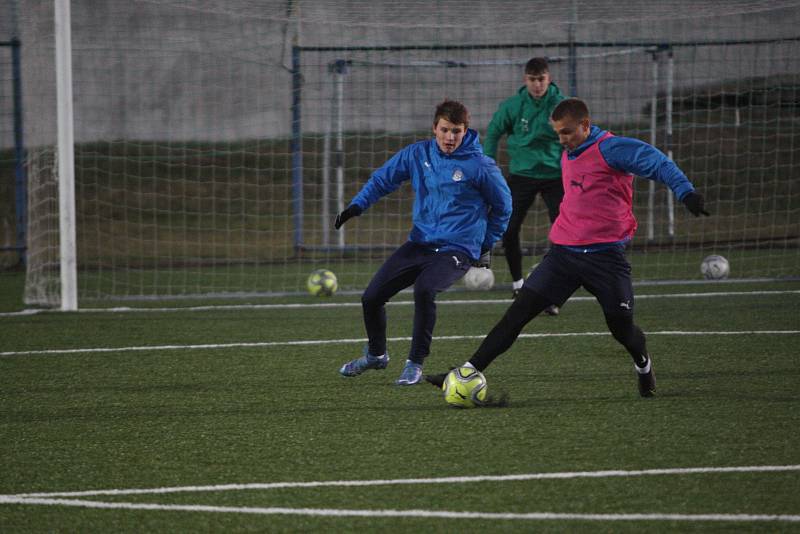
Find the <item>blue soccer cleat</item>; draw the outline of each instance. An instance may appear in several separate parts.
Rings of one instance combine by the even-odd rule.
[[[405,386],[418,384],[422,379],[422,365],[408,360],[407,361],[404,368],[399,378],[395,382],[395,384]]]
[[[365,346],[362,356],[347,363],[342,366],[339,371],[342,376],[348,377],[352,377],[360,375],[365,371],[371,369],[381,370],[386,368],[389,361],[389,357],[388,353],[381,357],[371,356],[368,351],[368,346]]]

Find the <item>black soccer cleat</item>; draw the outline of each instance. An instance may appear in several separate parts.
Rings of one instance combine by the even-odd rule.
[[[423,375],[422,379],[438,388],[442,388],[445,380],[449,372],[459,367],[458,365],[450,365],[448,372],[443,373],[439,374],[427,375]]]
[[[448,373],[440,373],[442,374],[424,375],[423,379],[427,382],[435,386],[436,387],[441,389],[444,383],[446,377]]]
[[[656,381],[652,364],[652,359],[648,357],[648,362],[647,366],[650,369],[645,373],[640,373],[638,367],[636,371],[638,379],[638,384],[639,392],[641,397],[651,397],[655,395]]]

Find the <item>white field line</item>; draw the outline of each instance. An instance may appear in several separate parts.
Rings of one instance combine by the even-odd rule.
[[[367,338],[346,338],[342,339],[310,340],[299,340],[264,342],[243,342],[212,344],[168,345],[63,349],[50,349],[0,352],[0,357],[7,357],[41,355],[59,355],[97,353],[186,350],[248,348],[263,348],[285,346],[310,346],[344,344],[363,344],[367,342]],[[800,330],[749,330],[745,331],[648,331],[645,335],[702,336],[777,335],[795,335],[800,334]],[[520,334],[519,338],[584,337],[589,336],[607,336],[611,335],[608,331],[594,332],[540,333]],[[433,340],[445,341],[483,339],[487,334],[475,335],[437,336]],[[410,341],[411,337],[389,337],[386,342],[395,342]]]
[[[143,308],[121,307],[99,308],[78,308],[77,313],[151,313],[197,311],[297,309],[355,307],[361,307],[361,302],[322,302],[318,303],[253,304],[215,305],[176,307],[163,307]],[[750,296],[763,296],[789,294],[800,294],[800,290],[770,290],[765,291],[727,291],[687,293],[653,294],[635,295],[635,300],[659,299],[664,298],[696,298]],[[510,304],[510,299],[460,299],[458,300],[438,300],[436,305]],[[63,313],[57,310],[45,309],[28,309],[16,312],[0,312],[0,318],[7,317],[32,315],[44,313]],[[390,301],[387,306],[408,306],[413,305],[413,301],[407,300]],[[585,302],[596,300],[593,296],[570,297],[569,302]]]
[[[501,513],[427,510],[361,510],[309,508],[253,507],[235,507],[204,505],[170,505],[146,503],[107,502],[79,500],[0,497],[0,504],[67,506],[100,509],[148,510],[153,511],[180,511],[210,513],[225,513],[271,515],[288,515],[340,517],[417,518],[460,519],[551,521],[566,520],[591,521],[673,521],[696,522],[800,522],[800,515],[734,514],[667,514],[663,513],[607,514],[552,513],[548,512],[518,513]]]
[[[80,497],[105,495],[109,496],[201,492],[211,492],[332,487],[356,487],[408,485],[478,483],[482,482],[505,482],[562,479],[629,477],[705,474],[775,472],[789,472],[800,471],[800,465],[762,465],[756,466],[703,467],[646,469],[642,470],[610,470],[532,473],[508,475],[490,475],[397,479],[345,480],[293,482],[253,483],[129,489],[116,489],[0,495],[0,499],[13,498],[27,499],[32,498]]]
[[[621,470],[580,472],[538,473],[498,476],[449,477],[421,479],[355,480],[307,482],[289,482],[262,484],[237,484],[165,488],[21,494],[15,495],[0,495],[0,504],[67,506],[101,509],[117,509],[277,515],[329,516],[338,517],[413,517],[455,519],[518,520],[636,521],[792,522],[800,522],[800,515],[778,514],[686,514],[652,513],[605,514],[536,512],[528,513],[498,513],[430,510],[359,510],[312,508],[252,507],[230,507],[207,505],[168,505],[153,503],[108,502],[55,498],[59,496],[123,495],[189,492],[213,492],[239,490],[344,486],[362,486],[414,484],[468,483],[488,481],[510,481],[548,479],[593,478],[665,475],[678,475],[708,473],[773,472],[799,471],[800,465],[784,465],[780,466],[748,466],[657,469],[626,471]]]

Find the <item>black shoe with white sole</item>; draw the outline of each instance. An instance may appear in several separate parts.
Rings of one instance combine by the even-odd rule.
[[[651,397],[655,394],[656,382],[652,364],[652,360],[649,356],[647,363],[644,369],[647,372],[641,372],[644,370],[635,365],[638,379],[638,385],[640,396],[645,397]]]
[[[448,373],[440,373],[442,374],[424,375],[423,378],[425,381],[439,388],[442,388],[445,379]]]

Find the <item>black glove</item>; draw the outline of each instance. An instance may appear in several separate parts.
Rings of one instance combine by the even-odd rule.
[[[346,221],[355,216],[359,216],[363,211],[361,207],[355,204],[352,204],[336,216],[334,224],[335,229],[339,229]]]
[[[695,216],[699,216],[701,214],[708,216],[711,214],[704,209],[704,197],[700,194],[695,192],[691,192],[683,198],[682,201],[686,206],[691,213]]]
[[[473,264],[475,267],[490,268],[491,264],[491,249],[482,249],[479,259]]]

